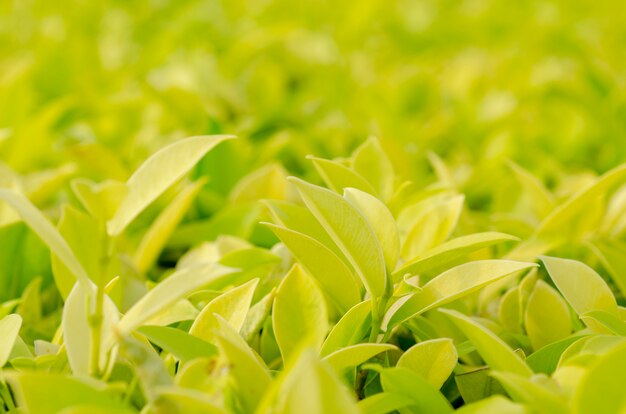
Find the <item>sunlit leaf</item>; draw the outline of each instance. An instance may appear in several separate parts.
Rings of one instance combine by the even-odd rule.
[[[328,330],[328,319],[325,301],[319,289],[311,277],[306,274],[299,266],[295,265],[284,278],[277,290],[272,313],[274,332],[284,360],[288,360],[305,340],[317,349],[321,346]]]
[[[208,264],[195,267],[187,268],[176,272],[168,277],[151,290],[134,305],[121,319],[117,326],[117,330],[123,334],[129,333],[141,325],[162,310],[170,306],[186,295],[206,285],[216,278],[232,273],[236,270],[230,268],[214,264]]]
[[[405,367],[420,375],[436,388],[439,389],[451,374],[458,361],[458,356],[452,340],[447,338],[442,338],[421,342],[408,349],[400,358],[397,363],[397,367]]]
[[[366,287],[373,297],[381,297],[385,292],[387,285],[387,279],[383,253],[375,234],[365,219],[358,210],[340,196],[328,190],[315,186],[294,178],[292,182],[296,185],[306,205],[342,251],[359,276]]]
[[[214,136],[197,136],[178,141],[163,148],[154,154],[141,165],[133,174],[127,182],[128,191],[118,210],[108,223],[108,233],[113,236],[120,234],[133,219],[159,196],[186,173],[208,152],[217,145],[225,140],[234,138],[234,136],[224,135]]]
[[[572,327],[570,313],[568,306],[559,294],[545,282],[538,280],[527,302],[524,320],[525,329],[532,345],[533,349],[537,350],[546,345],[550,344],[566,337],[571,333]]]
[[[451,310],[440,310],[448,315],[474,345],[482,357],[491,369],[517,374],[523,377],[531,377],[532,371],[524,361],[501,339],[492,332],[467,316],[457,311]]]

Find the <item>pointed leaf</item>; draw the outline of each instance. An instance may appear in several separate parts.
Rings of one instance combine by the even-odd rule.
[[[336,371],[340,372],[348,368],[353,368],[367,361],[380,353],[398,348],[394,345],[390,344],[383,344],[365,343],[361,344],[352,345],[334,352],[328,355],[324,358]]]
[[[359,210],[360,213],[364,216],[376,235],[382,248],[387,269],[391,270],[395,268],[399,257],[400,249],[400,240],[395,220],[393,216],[385,204],[372,195],[354,188],[348,188],[344,190],[344,198]]]
[[[16,314],[10,314],[0,320],[0,368],[2,368],[6,363],[10,355],[20,330],[22,323],[22,318]]]
[[[528,300],[524,319],[526,331],[531,343],[533,349],[537,350],[548,344],[555,342],[568,336],[572,330],[572,326],[569,308],[563,299],[555,290],[542,280],[538,280]]]
[[[462,264],[443,273],[434,278],[424,285],[420,291],[402,298],[392,305],[385,315],[384,327],[392,327],[406,320],[436,307],[441,306],[473,292],[499,279],[536,266],[534,263],[530,263],[502,260],[483,260]]]
[[[550,276],[559,290],[575,311],[580,316],[591,311],[598,310],[602,310],[617,316],[618,314],[617,302],[611,290],[604,280],[593,269],[582,263],[574,260],[549,257],[541,257],[542,260]],[[586,322],[591,329],[602,329],[597,323],[587,318]]]
[[[302,269],[299,265],[295,265],[284,278],[277,290],[272,313],[274,333],[284,361],[288,360],[303,341],[309,341],[316,349],[320,348],[328,330],[328,319],[325,301],[321,292],[313,280]]]
[[[121,334],[128,334],[162,310],[176,303],[179,299],[209,283],[217,278],[233,273],[237,270],[215,264],[207,264],[183,269],[174,273],[157,285],[136,303],[131,308],[122,318],[116,327]]]
[[[425,341],[418,343],[407,350],[400,358],[397,363],[397,367],[405,367],[420,375],[437,389],[440,389],[458,363],[458,354],[452,340],[448,338],[442,338]]]
[[[234,330],[238,332],[241,330],[252,301],[255,290],[258,284],[259,279],[254,279],[238,287],[228,290],[208,303],[203,309],[195,320],[189,331],[190,334],[207,342],[213,343],[215,336],[214,332],[219,326],[218,320],[213,316],[216,314],[220,316],[229,323]]]
[[[217,145],[225,140],[234,138],[235,136],[221,135],[213,136],[200,136],[188,138],[169,145],[156,152],[141,165],[133,174],[127,182],[128,191],[118,210],[108,224],[108,231],[111,236],[119,235],[133,219],[159,196],[193,167],[203,156]]]
[[[439,310],[449,316],[452,320],[474,345],[481,356],[491,369],[507,372],[514,373],[524,377],[530,377],[533,373],[526,363],[501,339],[492,332],[469,317],[457,311],[455,310]]]
[[[327,247],[307,235],[279,226],[266,224],[286,246],[294,256],[311,275],[317,279],[325,293],[330,297],[341,313],[345,312],[361,300],[360,289],[356,279],[349,267]]]
[[[446,242],[405,263],[393,273],[394,281],[406,274],[419,274],[432,269],[440,268],[460,257],[489,246],[509,241],[518,241],[518,238],[503,233],[491,232],[477,233],[456,238]]]
[[[375,234],[365,219],[356,209],[340,196],[333,192],[292,177],[291,180],[297,187],[306,205],[342,251],[361,279],[366,288],[374,298],[383,297],[387,286],[387,278],[382,250]]]

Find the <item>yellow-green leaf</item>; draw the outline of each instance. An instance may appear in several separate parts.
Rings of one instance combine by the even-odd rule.
[[[188,209],[190,208],[195,198],[200,191],[206,180],[201,179],[186,186],[168,205],[160,214],[150,227],[143,237],[139,246],[134,255],[134,262],[137,269],[141,274],[145,274],[156,260],[161,252],[167,241],[183,218]]]
[[[300,265],[294,265],[281,282],[277,290],[272,313],[274,333],[284,361],[286,361],[291,357],[296,349],[304,342],[308,342],[316,349],[320,348],[328,330],[328,317],[324,297],[312,278],[304,272]]]
[[[458,361],[458,355],[452,340],[448,338],[443,338],[425,341],[418,343],[407,350],[400,358],[397,363],[397,367],[405,367],[415,372],[420,375],[436,388],[439,389],[451,374]]]
[[[55,254],[86,289],[91,285],[88,275],[65,240],[59,232],[31,202],[25,197],[15,191],[0,189],[0,199],[6,202],[13,207],[24,221],[43,241],[50,249]]]
[[[16,314],[10,314],[0,320],[0,368],[2,368],[6,363],[10,355],[20,330],[22,323],[22,318]]]
[[[110,412],[128,413],[133,411],[122,402],[113,398],[103,391],[92,387],[79,379],[55,373],[39,372],[8,372],[4,374],[14,393],[18,406],[23,408],[25,412],[41,414],[57,414],[70,407],[83,405],[102,409],[106,409]]]
[[[368,181],[374,188],[383,200],[387,201],[392,197],[394,190],[394,169],[392,164],[383,149],[378,139],[374,137],[370,137],[353,152],[352,159],[352,165],[353,169]]]
[[[133,174],[127,182],[128,191],[118,210],[108,223],[108,231],[110,235],[115,236],[121,233],[131,221],[160,195],[185,174],[208,152],[217,145],[225,140],[234,138],[235,136],[221,135],[213,136],[200,136],[188,138],[169,145],[156,152],[141,165]]]
[[[495,232],[487,232],[483,233],[477,233],[452,239],[424,253],[413,259],[406,262],[393,273],[394,280],[397,280],[406,274],[420,274],[423,272],[439,268],[457,259],[480,249],[508,241],[518,241],[518,238],[507,234]]]
[[[437,276],[424,285],[422,289],[413,294],[407,295],[401,298],[388,309],[383,323],[383,327],[392,327],[412,317],[455,300],[463,296],[476,291],[492,282],[513,274],[536,266],[537,264],[504,260],[483,260],[466,263],[453,268]]]
[[[375,196],[376,192],[372,186],[362,177],[358,173],[346,166],[338,162],[314,157],[309,157],[312,161],[314,166],[328,187],[337,193],[342,193],[344,189],[350,187],[359,189]]]
[[[81,284],[76,283],[67,298],[63,310],[62,320],[63,332],[63,338],[67,354],[68,361],[73,373],[78,376],[91,374],[91,363],[92,338],[91,333],[92,329],[89,319],[95,310],[95,297],[89,295],[90,292],[85,290]],[[105,296],[103,301],[101,335],[98,369],[101,371],[105,369],[110,357],[109,353],[114,343],[114,328],[119,320],[119,313],[115,305],[109,297]]]
[[[118,331],[123,334],[128,334],[162,310],[172,305],[186,295],[208,284],[215,279],[235,272],[235,269],[230,268],[215,264],[206,264],[182,269],[172,274],[157,285],[132,306],[126,314],[121,319],[117,326]]]
[[[373,357],[383,352],[396,349],[398,348],[394,345],[390,344],[366,343],[349,346],[336,351],[324,357],[324,360],[328,362],[336,371],[340,372],[346,369],[355,367],[367,361]]]
[[[240,400],[245,412],[253,412],[268,388],[272,379],[269,371],[261,359],[248,345],[238,333],[233,330],[226,320],[217,315],[216,317],[219,322],[219,339],[218,341],[220,350],[230,363],[230,374],[234,380],[236,385],[236,392]]]
[[[626,396],[623,386],[626,381],[626,344],[621,344],[602,355],[597,362],[586,371],[575,392],[573,398],[573,408],[572,412],[576,414],[598,413],[607,414],[622,414],[626,405]]]
[[[402,257],[408,259],[412,259],[416,257],[444,242],[450,235],[456,226],[463,208],[464,196],[459,195],[450,198],[435,202],[428,206],[418,217],[413,220],[413,224],[409,229],[402,246]]]
[[[189,331],[190,334],[203,340],[210,343],[214,342],[215,335],[214,331],[220,326],[214,315],[219,315],[227,321],[235,331],[239,332],[243,325],[252,301],[255,290],[258,284],[259,279],[254,279],[238,287],[228,290],[208,303],[203,309],[195,320]]]
[[[562,394],[560,395],[556,384],[542,384],[541,381],[548,383],[551,381],[545,376],[536,376],[532,378],[525,377],[509,372],[492,372],[492,374],[503,386],[511,397],[516,401],[524,403],[534,408],[535,412],[546,414],[565,414],[569,413],[567,401]]]
[[[283,243],[306,270],[317,279],[325,293],[329,296],[340,312],[344,313],[361,300],[360,283],[355,277],[351,269],[334,253],[324,245],[307,235],[276,225],[266,224]]]
[[[501,339],[492,332],[469,317],[457,311],[451,310],[439,310],[449,316],[452,320],[474,345],[481,356],[491,369],[518,374],[523,377],[530,377],[533,373],[526,363]]]
[[[527,302],[524,320],[526,331],[533,349],[538,350],[544,346],[557,341],[568,336],[572,330],[572,326],[569,308],[564,300],[555,290],[542,280],[538,280]]]
[[[357,209],[336,193],[292,177],[291,181],[296,185],[302,198],[306,205],[340,249],[353,267],[367,289],[374,298],[378,298],[384,295],[387,285],[387,278],[383,253],[375,234],[363,216],[359,213]]]
[[[542,260],[550,276],[561,293],[579,316],[594,310],[602,310],[617,316],[618,312],[617,302],[610,288],[602,278],[601,276],[588,266],[578,261],[551,257],[541,257]],[[591,320],[587,320],[586,322],[590,328],[602,328]]]
[[[393,216],[385,204],[372,195],[357,189],[347,187],[344,191],[344,198],[359,210],[360,213],[364,216],[379,240],[384,256],[387,269],[392,270],[396,267],[400,251],[400,240],[398,231],[395,220]]]

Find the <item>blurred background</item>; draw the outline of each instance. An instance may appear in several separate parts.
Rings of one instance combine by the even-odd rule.
[[[369,135],[377,135],[406,176],[417,176],[427,168],[426,155],[432,150],[455,165],[488,163],[509,158],[549,179],[560,171],[606,170],[626,159],[626,61],[623,47],[626,41],[625,9],[610,1],[530,0],[507,2],[492,0],[362,0],[358,2],[265,0],[141,0],[135,1],[17,0],[0,2],[0,158],[19,173],[71,161],[79,164],[82,175],[123,179],[147,154],[169,141],[192,134],[235,133],[246,142],[229,168],[232,181],[275,158],[297,173],[309,168],[302,155],[345,156]]]
[[[191,178],[209,177],[147,277],[157,280],[187,249],[226,233],[268,248],[277,240],[257,222],[269,219],[257,199],[288,197],[284,177],[290,173],[321,183],[306,155],[347,157],[371,135],[378,137],[397,174],[396,185],[412,179],[416,192],[434,183],[466,196],[457,235],[495,229],[528,239],[548,212],[601,174],[626,161],[626,9],[616,2],[599,0],[521,0],[510,2],[491,0],[361,0],[357,1],[203,0],[7,0],[0,2],[0,186],[18,189],[58,224],[64,202],[80,207],[70,183],[87,178],[95,192],[124,182],[141,162],[161,146],[187,136],[225,133],[238,135],[240,139],[220,145],[196,166]],[[6,206],[0,206],[0,301],[22,296],[22,315],[34,315],[25,326],[37,326],[39,337],[54,334],[58,316],[36,323],[42,311],[59,311],[48,249]],[[624,188],[606,214],[595,204],[584,211],[586,224],[567,224],[584,236],[567,237],[569,244],[554,254],[594,261],[582,243],[591,231],[624,237]],[[162,197],[133,223],[128,233],[129,252],[180,187]],[[511,170],[510,160],[527,170]]]

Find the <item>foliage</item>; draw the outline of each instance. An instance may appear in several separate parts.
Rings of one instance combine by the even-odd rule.
[[[626,173],[623,116],[625,95],[618,93],[624,61],[613,43],[625,34],[617,13],[602,3],[487,2],[441,3],[367,0],[354,7],[348,3],[265,1],[153,1],[96,3],[62,1],[1,3],[0,131],[0,412],[53,413],[450,413],[556,413],[623,412],[626,349]]]

